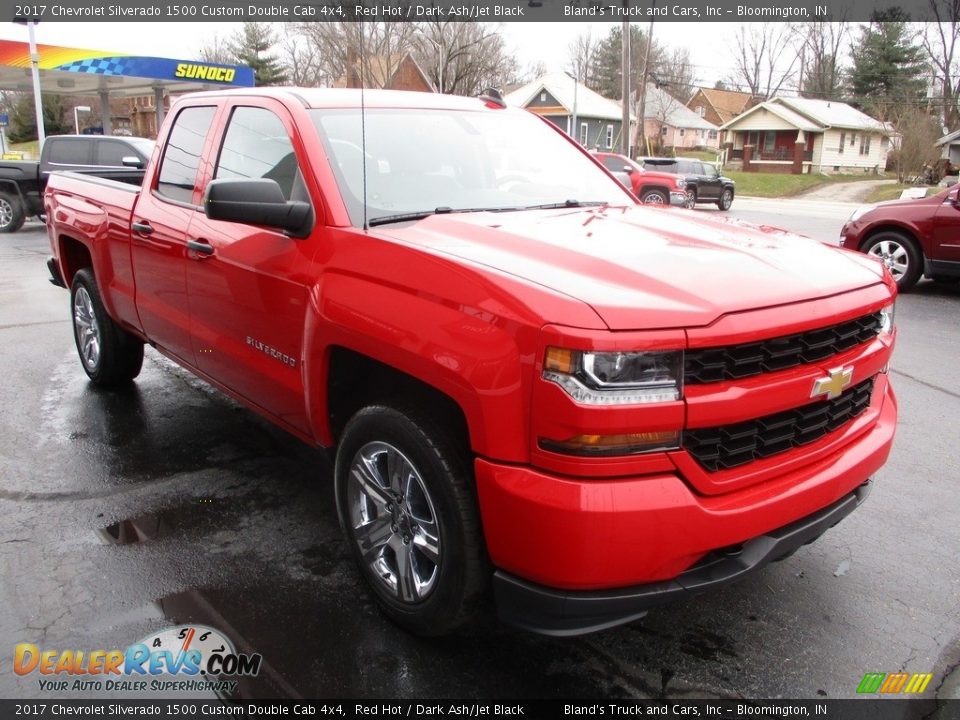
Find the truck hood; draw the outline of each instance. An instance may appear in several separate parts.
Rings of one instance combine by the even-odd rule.
[[[727,313],[781,305],[835,295],[883,281],[881,266],[852,253],[774,228],[755,226],[729,217],[713,218],[707,214],[641,206],[435,215],[409,225],[377,228],[378,234],[488,267],[573,297],[591,306],[611,330],[704,326]],[[543,319],[562,324],[563,317]]]

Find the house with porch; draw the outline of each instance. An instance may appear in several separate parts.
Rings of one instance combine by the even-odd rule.
[[[651,144],[680,151],[699,148],[719,149],[719,127],[688,107],[683,102],[653,83],[648,83],[644,105],[644,135]],[[647,154],[651,149],[642,149],[640,154]]]
[[[586,148],[613,151],[620,146],[622,123],[622,107],[619,102],[603,97],[564,73],[550,73],[505,94],[504,99],[508,105],[522,107],[540,115],[560,128]],[[631,115],[631,126],[636,119]]]
[[[727,133],[724,145],[728,162],[740,162],[745,172],[767,172],[795,174],[874,173],[885,170],[887,154],[891,147],[889,126],[842,102],[804,98],[775,98],[756,105],[724,124],[721,129]]]
[[[941,137],[934,145],[940,148],[940,155],[941,159],[948,160],[952,166],[960,166],[960,129]]]

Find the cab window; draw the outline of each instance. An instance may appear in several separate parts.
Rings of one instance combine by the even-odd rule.
[[[192,203],[194,190],[204,142],[213,120],[216,108],[211,106],[185,108],[178,114],[170,133],[159,169],[157,191],[160,195],[179,202]]]

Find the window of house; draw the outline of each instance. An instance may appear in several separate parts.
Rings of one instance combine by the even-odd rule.
[[[850,143],[851,147],[855,147],[856,145],[857,136],[856,133],[851,133],[850,139]]]
[[[263,178],[276,180],[286,199],[290,199],[298,169],[297,159],[286,129],[280,119],[271,111],[262,108],[248,107],[238,107],[232,113],[220,153],[215,172],[215,178]]]
[[[581,145],[585,146],[588,144],[589,134],[589,128],[588,123],[580,123],[580,136],[579,140]]]
[[[862,140],[860,150],[860,155],[869,155],[870,151],[871,140],[872,136],[870,135],[865,135]]]
[[[839,149],[839,153],[843,154],[846,135],[845,133],[841,133],[840,136]]]
[[[541,92],[540,97],[540,101],[542,102],[546,102],[546,94],[545,92]]]
[[[179,202],[191,203],[204,141],[212,123],[216,107],[187,107],[178,114],[169,136],[159,170],[157,191],[160,195]]]
[[[705,115],[705,108],[701,105],[697,106],[696,110],[698,114],[702,117]]]
[[[683,137],[685,133],[685,129],[684,128],[680,128],[679,131],[679,136],[682,137]]]
[[[708,138],[711,139],[716,139],[718,134],[719,133],[715,130],[710,130],[708,133]]]
[[[612,148],[613,144],[614,126],[608,124],[606,128],[606,148],[608,149]]]
[[[665,126],[661,126],[661,134],[662,136],[666,136],[668,131],[667,127]]]
[[[768,131],[764,133],[763,150],[765,152],[771,153],[774,152],[776,136],[775,132]]]

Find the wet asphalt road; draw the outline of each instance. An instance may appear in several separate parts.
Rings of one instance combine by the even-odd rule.
[[[850,697],[865,672],[934,672],[928,697],[960,660],[960,492],[960,289],[924,282],[898,305],[900,339],[892,370],[902,416],[893,454],[865,505],[813,545],[732,587],[653,611],[643,621],[583,638],[560,641],[513,631],[488,618],[456,638],[430,642],[408,636],[381,618],[361,585],[336,528],[328,459],[212,390],[148,349],[144,371],[134,386],[118,394],[99,391],[88,384],[73,349],[66,292],[46,282],[47,241],[41,225],[31,224],[18,234],[0,237],[0,579],[0,697],[43,697],[35,679],[12,674],[12,650],[16,642],[33,642],[49,649],[119,649],[174,622],[203,622],[225,631],[242,649],[263,653],[268,669],[243,690],[251,695],[384,698],[469,697]],[[752,220],[784,225],[808,222],[804,216],[777,215],[744,202],[741,211]]]

